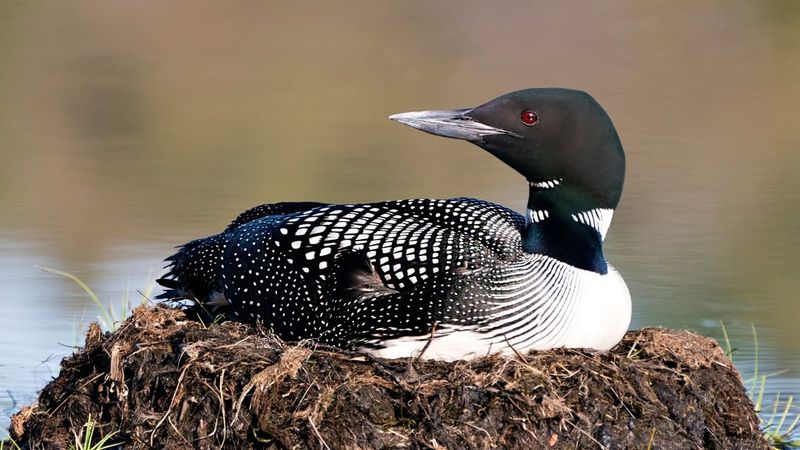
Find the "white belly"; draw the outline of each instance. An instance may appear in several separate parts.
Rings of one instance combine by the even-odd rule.
[[[589,348],[601,350],[609,349],[618,343],[627,331],[631,316],[631,299],[626,285],[615,269],[609,265],[608,273],[604,275],[572,268],[562,273],[562,278],[555,281],[569,287],[560,291],[561,296],[551,299],[552,302],[565,302],[561,305],[552,304],[552,311],[559,311],[544,323],[532,323],[528,340],[525,335],[511,342],[500,332],[489,334],[476,327],[456,327],[445,325],[440,326],[421,358],[447,360],[469,359],[493,353],[513,354],[515,350],[522,353],[532,350],[541,350],[564,347],[571,348]],[[413,336],[383,341],[385,348],[365,350],[375,356],[387,358],[418,356],[429,340],[429,336]],[[522,320],[529,311],[517,306],[511,319]],[[498,322],[508,321],[510,330],[514,325],[513,320],[498,317]]]

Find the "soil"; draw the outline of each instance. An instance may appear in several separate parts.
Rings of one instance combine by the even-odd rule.
[[[713,340],[688,332],[653,328],[630,332],[611,352],[558,349],[509,358],[494,355],[467,361],[447,362],[407,359],[383,360],[306,343],[287,345],[261,328],[234,322],[210,324],[191,319],[184,311],[162,307],[140,307],[115,333],[102,333],[96,323],[89,329],[85,347],[63,361],[60,374],[42,390],[37,404],[23,409],[12,419],[11,436],[22,449],[67,449],[90,416],[97,425],[95,440],[115,431],[108,443],[119,443],[119,448],[156,449],[343,449],[423,448],[428,449],[594,449],[767,449],[753,407],[730,360]]]

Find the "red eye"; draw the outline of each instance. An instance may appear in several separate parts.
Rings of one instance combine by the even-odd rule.
[[[525,125],[530,126],[535,125],[539,120],[538,116],[535,112],[531,111],[525,111],[520,114],[520,119]]]

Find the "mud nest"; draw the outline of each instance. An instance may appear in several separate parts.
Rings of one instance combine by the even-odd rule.
[[[621,343],[608,353],[563,349],[509,357],[491,356],[453,363],[407,359],[381,360],[309,344],[287,345],[260,328],[232,322],[208,325],[188,318],[184,312],[163,307],[138,308],[116,333],[102,334],[95,324],[89,330],[85,347],[63,361],[60,375],[43,389],[36,405],[24,409],[13,418],[10,436],[23,448],[67,448],[90,417],[97,426],[94,437],[115,433],[107,443],[118,443],[120,448],[282,449],[475,448],[522,448],[751,449],[768,448],[760,433],[757,417],[732,364],[713,340],[684,331],[649,329],[629,332]]]

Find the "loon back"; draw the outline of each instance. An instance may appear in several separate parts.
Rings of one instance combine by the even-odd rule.
[[[425,357],[457,359],[498,351],[571,347],[611,348],[624,335],[630,319],[630,297],[621,276],[605,261],[601,245],[621,192],[625,164],[620,142],[606,113],[586,93],[561,89],[533,89],[511,93],[473,109],[400,114],[391,118],[434,134],[468,140],[494,154],[526,177],[529,187],[527,215],[522,216],[502,206],[470,198],[442,200],[418,199],[365,204],[278,203],[262,205],[241,214],[220,234],[190,242],[168,259],[170,271],[159,282],[169,289],[158,298],[187,299],[214,306],[226,305],[237,320],[264,323],[286,340],[313,339],[340,347],[359,348],[387,357],[409,356],[425,347]]]
[[[441,302],[460,285],[504,261],[517,259],[523,254],[520,237],[526,223],[522,216],[501,206],[467,198],[446,200],[418,199],[356,205],[329,205],[314,203],[285,203],[261,205],[242,214],[221,234],[188,243],[170,258],[170,270],[166,276],[174,289],[163,293],[161,298],[191,298],[206,304],[231,304],[235,316],[248,321],[260,320],[288,340],[315,338],[334,345],[348,346],[393,335],[402,335],[400,328],[414,329],[417,334],[427,334],[430,329],[429,315],[437,321],[449,320],[450,312],[429,307],[427,303],[437,298]],[[404,309],[407,314],[397,332],[375,333],[373,321],[382,322],[379,316],[400,314]],[[354,313],[372,319],[356,323]],[[422,318],[412,311],[426,311]],[[479,320],[465,316],[459,320]],[[387,326],[394,319],[386,316]]]

